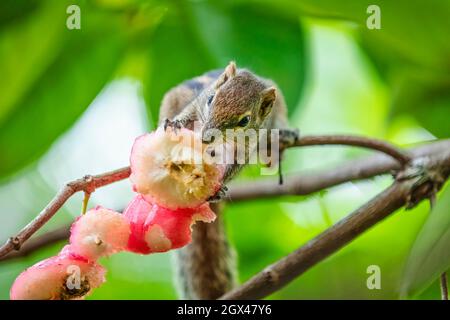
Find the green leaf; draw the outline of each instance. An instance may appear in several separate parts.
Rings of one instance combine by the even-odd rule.
[[[98,15],[89,10],[90,15],[86,15],[81,30],[67,30],[64,23],[58,27],[64,30],[61,39],[61,49],[55,58],[28,90],[18,100],[13,109],[3,123],[0,132],[0,177],[8,175],[41,156],[58,136],[72,125],[96,96],[112,76],[119,62],[123,49],[124,39],[120,24],[114,19],[107,15]]]
[[[351,0],[345,1],[323,0],[305,0],[295,1],[283,0],[282,4],[296,9],[304,14],[331,19],[343,19],[355,22],[359,27],[360,35],[359,40],[362,47],[375,64],[382,77],[390,86],[394,95],[391,103],[393,116],[405,114],[414,116],[417,121],[437,137],[447,137],[450,132],[445,120],[450,117],[449,81],[450,67],[448,60],[450,53],[450,43],[448,39],[448,30],[450,30],[450,1],[437,0],[423,1],[397,0]],[[381,30],[369,30],[366,25],[367,20],[371,13],[366,13],[369,5],[379,5],[381,16]]]
[[[0,88],[2,88],[2,93],[0,96],[0,125],[6,120],[8,116],[19,104],[19,100],[33,87],[56,57],[60,53],[62,38],[65,27],[65,9],[64,2],[62,1],[55,5],[49,2],[44,2],[38,7],[17,23],[9,24],[1,30],[0,37],[0,70],[2,70],[2,77],[0,77]],[[16,11],[12,8],[21,8],[21,6],[14,6],[10,4],[5,7],[10,9],[5,11],[4,15],[11,16]]]
[[[305,46],[305,36],[297,14],[287,14],[270,5],[241,4],[233,5],[226,5],[210,1],[197,3],[192,7],[196,17],[197,29],[210,49],[218,59],[223,68],[231,59],[236,61],[238,67],[248,68],[261,76],[273,79],[280,87],[286,99],[290,113],[296,108],[304,86],[307,60]]]
[[[184,7],[181,4],[176,7],[171,7],[167,15],[161,23],[156,29],[153,36],[150,41],[150,68],[147,79],[144,83],[144,96],[147,102],[150,123],[156,126],[158,119],[160,103],[165,93],[170,89],[184,80],[199,75],[208,70],[216,66],[214,60],[207,51],[202,42],[192,30],[192,24]]]
[[[435,74],[427,75],[407,74],[403,73],[398,75],[398,80],[394,83],[395,91],[392,102],[394,109],[392,113],[393,116],[404,114],[412,115],[418,122],[435,136],[441,138],[445,138],[450,136],[450,128],[448,119],[450,118],[450,76],[439,76]]]
[[[39,0],[3,0],[0,4],[0,28],[1,28],[12,23],[16,23],[21,22],[22,19],[27,18],[29,14],[38,8],[40,4],[41,4]]]
[[[401,290],[403,294],[411,296],[419,293],[429,286],[442,273],[450,268],[450,199],[450,187],[448,184],[446,188],[441,194],[435,207],[431,212],[420,231],[411,250],[407,263]]]
[[[205,1],[186,3],[180,1],[169,7],[167,16],[156,30],[151,42],[150,70],[146,85],[145,94],[152,122],[156,123],[159,107],[163,96],[169,89],[182,81],[199,75],[212,69],[223,68],[232,60],[237,62],[238,67],[248,68],[264,77],[271,78],[277,82],[285,96],[291,113],[297,105],[304,86],[306,65],[305,38],[298,16],[279,11],[269,6],[241,4],[229,6],[223,3]]]
[[[351,0],[345,1],[323,0],[302,0],[288,2],[295,6],[301,11],[306,14],[328,18],[353,20],[361,26],[359,30],[364,33],[363,38],[378,45],[378,50],[384,54],[394,56],[403,62],[432,67],[438,71],[441,66],[448,66],[446,57],[450,55],[450,44],[446,39],[446,30],[450,30],[450,21],[448,17],[450,13],[450,2],[441,0],[419,1],[399,0],[395,1],[387,0]],[[378,5],[381,12],[381,30],[369,30],[366,25],[367,18],[371,15],[366,10],[371,5]]]

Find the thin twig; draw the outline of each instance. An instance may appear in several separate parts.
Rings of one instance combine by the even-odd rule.
[[[23,257],[27,256],[40,249],[62,241],[67,241],[68,237],[69,237],[71,224],[66,225],[58,228],[47,232],[42,235],[35,237],[28,241],[23,245],[19,251],[11,252],[5,256],[0,259],[1,263],[2,262],[9,260]]]
[[[447,276],[446,272],[443,272],[440,276],[440,284],[441,300],[448,300],[448,293]],[[430,195],[429,199],[430,205],[430,211],[432,211],[436,205],[437,197],[436,192],[437,194],[437,190],[433,190]]]
[[[85,176],[84,178],[73,181],[66,184],[43,210],[26,226],[15,236],[10,238],[0,249],[0,258],[4,257],[5,255],[14,250],[19,250],[23,243],[27,240],[51,218],[74,193],[81,191],[92,193],[95,189],[126,178],[130,175],[130,169],[128,167],[94,176]]]
[[[283,185],[279,185],[278,179],[270,178],[259,179],[250,183],[244,181],[232,183],[229,189],[228,196],[232,202],[288,195],[306,195],[334,186],[350,181],[366,179],[400,169],[401,165],[390,157],[383,154],[379,154],[348,162],[333,169],[310,173],[302,173],[290,176],[286,178]],[[414,158],[420,158],[430,156],[443,150],[450,150],[450,139],[446,139],[430,143],[412,148],[406,151],[409,157]]]
[[[289,178],[281,187],[277,181],[267,180],[253,181],[250,188],[248,184],[230,187],[229,196],[233,202],[264,197],[294,194],[307,194],[345,182],[360,179],[365,179],[402,167],[396,161],[389,156],[383,155],[377,155],[351,162],[341,167],[312,175],[300,175]],[[67,183],[66,185],[33,221],[29,224],[17,235],[0,248],[0,261],[8,259],[7,254],[14,250],[18,250],[25,241],[54,215],[65,202],[76,192],[86,190],[92,192],[97,188],[128,178],[130,171],[129,166],[120,169],[95,176],[90,176]],[[430,155],[441,150],[450,149],[450,139],[435,141],[425,145],[416,147],[407,152],[409,156],[415,158]],[[327,139],[322,136],[317,137],[307,136],[299,140],[298,145],[314,145],[313,141],[324,145]],[[331,136],[329,140],[332,144],[337,141]],[[18,246],[13,245],[18,242]],[[40,246],[31,246],[37,248]]]
[[[85,191],[84,193],[84,197],[83,197],[81,213],[83,216],[86,213],[88,204],[91,194],[92,193],[88,192]]]
[[[277,262],[269,266],[242,285],[234,290],[224,295],[221,299],[261,299],[278,290],[313,266],[344,246],[376,223],[380,221],[388,215],[404,205],[408,190],[400,184],[396,183],[347,217],[342,220],[303,246]]]
[[[449,300],[448,291],[447,273],[443,272],[440,277],[441,296],[441,299],[444,300]]]
[[[360,147],[379,151],[388,155],[399,161],[400,164],[404,165],[411,161],[411,157],[401,150],[393,145],[387,142],[381,140],[370,138],[363,137],[359,136],[345,135],[326,135],[322,136],[304,136],[296,142],[296,146],[330,145],[347,145]]]
[[[322,260],[334,253],[374,225],[406,204],[412,198],[418,200],[430,197],[430,181],[421,181],[419,176],[394,182],[394,184],[345,218],[292,253],[266,268],[239,287],[224,295],[220,299],[261,299],[278,290]],[[444,179],[448,177],[450,170],[450,150],[446,151],[429,159],[426,169],[437,168]]]

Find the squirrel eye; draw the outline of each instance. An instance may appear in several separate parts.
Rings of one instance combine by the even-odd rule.
[[[250,121],[250,116],[246,116],[244,117],[238,122],[238,126],[243,127],[247,126]]]
[[[211,103],[214,97],[214,95],[210,95],[208,98],[207,102],[208,106],[212,104]]]

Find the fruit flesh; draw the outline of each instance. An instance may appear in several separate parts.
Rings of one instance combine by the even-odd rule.
[[[65,246],[61,252],[56,256],[49,258],[38,263],[27,269],[18,276],[13,285],[10,291],[10,298],[13,300],[56,300],[81,299],[90,294],[93,289],[101,285],[105,280],[105,276],[106,270],[98,264],[89,261],[85,258],[75,254],[71,250],[70,246]]]
[[[139,193],[128,206],[123,215],[114,211],[100,207],[90,210],[76,220],[71,229],[70,245],[66,246],[57,256],[49,258],[30,267],[19,275],[13,285],[10,292],[11,299],[82,299],[105,281],[106,270],[95,262],[100,258],[125,250],[143,254],[162,252],[183,247],[191,241],[192,226],[196,221],[212,222],[216,217],[206,200],[220,189],[224,171],[222,167],[206,161],[203,156],[204,146],[194,132],[183,128],[176,132],[170,129],[166,131],[161,128],[154,132],[137,138],[134,144],[130,158],[131,166],[131,180],[135,191]]]
[[[99,206],[90,210],[83,215],[77,218],[76,222],[72,225],[70,241],[72,251],[90,260],[95,261],[101,257],[110,255],[125,250],[130,234],[130,227],[128,222],[123,215],[117,212]]]
[[[192,231],[191,227],[196,221],[211,222],[216,218],[214,212],[210,209],[209,204],[205,203],[197,208],[189,208],[172,210],[149,202],[141,195],[137,195],[124,212],[124,216],[128,219],[132,232],[128,244],[128,250],[138,253],[145,254],[156,252],[165,252],[172,249],[176,249],[184,246],[190,242]]]
[[[132,181],[134,190],[144,196],[148,201],[169,209],[186,208],[195,208],[203,204],[206,200],[220,189],[223,175],[223,167],[210,162],[204,153],[206,146],[202,144],[200,139],[193,131],[183,128],[174,132],[170,127],[166,130],[160,128],[151,133],[143,135],[137,138],[133,146],[130,158],[131,170],[130,180]]]

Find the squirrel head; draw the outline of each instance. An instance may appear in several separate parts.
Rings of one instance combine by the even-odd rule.
[[[211,136],[208,132],[212,129],[219,130],[223,133],[228,129],[259,129],[264,121],[270,113],[274,102],[276,98],[276,88],[272,86],[268,86],[248,70],[242,69],[238,70],[234,62],[230,62],[223,72],[208,91],[208,93],[205,97],[206,117],[202,132],[203,141],[206,143],[211,142]]]

